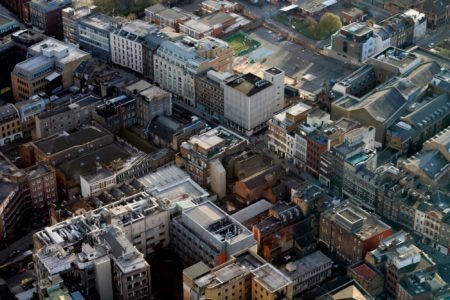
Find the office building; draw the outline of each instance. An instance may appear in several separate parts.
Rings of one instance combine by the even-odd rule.
[[[230,72],[232,65],[232,50],[226,42],[212,37],[208,37],[198,40],[186,37],[179,41],[175,42],[169,41],[164,41],[153,56],[154,60],[154,79],[162,88],[171,92],[182,99],[185,103],[195,107],[195,76],[214,68],[215,71]]]
[[[210,69],[206,74],[201,74],[195,77],[195,95],[196,103],[195,101],[196,108],[202,113],[204,113],[214,120],[221,124],[225,121],[224,118],[224,89],[223,85],[225,84],[226,80],[234,76],[228,72],[218,72]]]
[[[117,19],[101,13],[93,13],[78,20],[77,25],[77,33],[78,43],[81,49],[89,53],[94,57],[98,57],[107,61],[111,61],[111,49],[110,34],[116,30],[120,23]]]
[[[253,275],[252,286],[252,295],[253,299],[273,300],[281,298],[289,299],[293,299],[293,284],[291,280],[285,275],[277,269],[270,264],[266,264],[252,271]]]
[[[45,34],[45,35],[57,38],[63,38],[63,29],[62,10],[67,7],[71,4],[71,0],[31,0],[28,2],[29,8],[30,20],[32,25],[34,29]]]
[[[97,10],[96,6],[85,6],[75,9],[71,7],[67,7],[62,10],[62,18],[63,30],[64,40],[74,44],[78,43],[78,33],[77,26],[79,19],[89,15],[93,13]]]
[[[3,146],[5,145],[21,139],[23,137],[19,115],[17,108],[12,104],[7,104],[0,107],[0,145]]]
[[[79,50],[76,46],[64,43],[53,38],[48,38],[28,48],[28,55],[29,58],[22,62],[18,63],[11,74],[12,87],[14,98],[17,100],[27,99],[41,92],[47,92],[50,94],[55,90],[66,89],[73,85],[75,70],[81,62],[90,58],[89,54],[83,51]]]
[[[103,103],[98,104],[92,112],[92,118],[102,126],[113,133],[117,134],[120,130],[131,127],[137,123],[136,100],[135,96],[130,96],[126,94],[121,94],[108,99],[105,99]]]
[[[136,20],[122,26],[121,28],[110,34],[111,60],[114,63],[132,70],[140,74],[144,74],[144,53],[143,44],[146,36],[157,31],[155,26],[141,20]]]
[[[181,216],[172,219],[170,232],[172,247],[175,252],[183,261],[184,265],[191,265],[199,261],[203,261],[210,266],[217,266],[227,261],[232,255],[244,250],[249,249],[256,252],[256,243],[251,232],[215,205],[208,201],[197,206],[183,211]]]
[[[367,252],[374,250],[377,247],[380,240],[392,234],[391,227],[382,222],[375,216],[352,204],[347,202],[343,202],[337,206],[330,209],[322,213],[320,217],[320,223],[319,236],[320,242],[324,243],[330,252],[337,256],[344,263],[348,265],[357,263],[363,260]]]
[[[267,121],[272,117],[276,110],[276,89],[275,85],[268,81],[260,78],[252,73],[247,73],[227,82],[224,86],[224,115],[227,120],[227,124],[231,127],[249,136],[253,135],[267,126]]]

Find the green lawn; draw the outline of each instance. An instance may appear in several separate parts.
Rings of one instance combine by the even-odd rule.
[[[256,41],[257,40],[252,39],[243,33],[237,33],[225,39],[233,50],[233,55],[235,56],[239,56],[247,53],[254,49],[258,48],[260,46],[260,42]]]
[[[310,27],[304,20],[292,17],[289,17],[285,15],[281,14],[276,14],[278,15],[273,16],[273,19],[285,25],[290,27],[296,31],[302,34],[311,39],[318,40],[322,40],[329,37],[320,32],[313,33],[310,28]]]
[[[435,48],[435,50],[439,52],[439,54],[448,58],[450,58],[450,39],[448,40],[446,40],[438,44]]]

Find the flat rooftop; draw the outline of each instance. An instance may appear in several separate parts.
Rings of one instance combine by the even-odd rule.
[[[304,276],[308,276],[309,273],[319,269],[324,270],[322,269],[331,268],[333,261],[328,257],[320,251],[316,251],[304,257],[292,262],[290,262],[284,266],[281,267],[282,272],[293,280],[299,277]]]
[[[292,283],[292,281],[285,275],[277,269],[270,264],[268,263],[252,271],[254,275],[254,279],[263,286],[270,292],[275,292],[284,287]]]
[[[26,169],[27,175],[32,178],[36,178],[46,174],[52,171],[49,167],[44,164],[38,164],[36,165]]]
[[[79,130],[70,134],[66,133],[59,134],[39,141],[35,142],[35,144],[40,150],[48,155],[51,155],[62,151],[72,147],[85,144],[95,140],[106,136],[110,134],[98,128],[94,127],[87,127]]]
[[[414,63],[419,64],[421,60],[415,55],[407,51],[392,47],[390,47],[373,58],[379,61],[385,63],[401,68],[406,68]]]
[[[342,31],[345,31],[355,35],[362,36],[373,31],[366,23],[353,23],[351,24],[350,24],[341,28]]]
[[[3,26],[9,23],[15,23],[15,20],[4,15],[1,15],[0,13],[0,26]]]
[[[235,89],[248,97],[250,97],[273,85],[270,82],[260,78],[252,73],[248,73],[241,76],[227,83],[226,85],[231,87]]]

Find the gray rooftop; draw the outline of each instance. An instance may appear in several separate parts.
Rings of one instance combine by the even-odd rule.
[[[288,285],[292,283],[292,282],[288,277],[271,265],[268,263],[251,272],[254,274],[254,279],[271,292],[275,292]]]
[[[320,251],[317,251],[295,261],[289,263],[281,268],[282,272],[293,280],[300,277],[305,275],[308,276],[308,274],[318,270],[322,270],[322,271],[326,268],[331,268],[333,261],[328,257]]]
[[[227,83],[226,85],[231,87],[237,90],[241,93],[249,97],[250,97],[273,85],[270,82],[260,78],[252,73],[248,73],[241,76]]]

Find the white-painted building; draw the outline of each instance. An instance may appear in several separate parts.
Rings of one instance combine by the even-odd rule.
[[[410,9],[406,11],[402,14],[410,18],[414,23],[413,41],[415,42],[419,40],[424,37],[426,33],[427,23],[427,19],[425,15],[425,14],[413,9]]]
[[[285,107],[284,86],[285,73],[284,71],[280,69],[275,67],[267,68],[264,72],[264,79],[272,83],[275,87],[275,110],[276,112],[281,110]]]
[[[144,57],[143,40],[148,34],[154,33],[158,30],[156,26],[140,20],[136,20],[125,25],[120,29],[110,34],[111,52],[111,56],[112,62],[119,65],[130,69],[139,73],[144,73],[143,66]]]
[[[224,115],[228,122],[228,125],[250,136],[267,126],[267,122],[273,115],[275,111],[275,102],[276,94],[275,85],[266,80],[260,78],[253,74],[249,73],[240,76],[228,82],[224,86]]]

